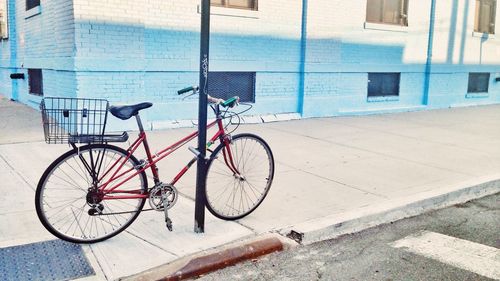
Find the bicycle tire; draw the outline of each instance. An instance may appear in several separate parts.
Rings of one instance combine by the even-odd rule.
[[[37,186],[35,197],[36,212],[43,226],[51,233],[61,239],[75,243],[96,243],[110,238],[125,230],[137,217],[143,208],[146,198],[101,200],[102,213],[97,215],[91,215],[90,212],[95,212],[97,204],[92,208],[88,201],[89,188],[91,176],[79,156],[90,159],[90,155],[96,156],[101,155],[102,161],[100,167],[103,171],[109,169],[113,160],[120,156],[127,156],[127,151],[119,147],[106,144],[90,144],[68,151],[56,159],[44,172]],[[122,190],[139,192],[144,194],[148,192],[146,173],[143,171],[119,187]],[[132,155],[127,161],[125,165],[129,168],[139,169],[140,162]],[[113,175],[110,172],[107,176],[104,172],[103,182]],[[119,182],[115,180],[110,183]]]
[[[230,144],[235,166],[239,170],[241,177],[234,174],[226,164],[224,157],[225,144],[221,144],[215,149],[213,153],[207,169],[206,186],[206,208],[215,216],[224,220],[235,220],[243,218],[253,212],[263,201],[269,192],[274,176],[274,160],[272,152],[268,144],[259,136],[252,134],[245,133],[236,135],[233,137]]]

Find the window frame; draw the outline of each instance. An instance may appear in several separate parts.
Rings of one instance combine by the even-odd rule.
[[[401,2],[401,5],[402,11],[400,11],[400,16],[399,23],[389,22],[385,22],[383,18],[385,4],[386,2],[384,1],[391,1],[389,0],[380,0],[382,4],[382,6],[380,7],[382,18],[383,19],[379,21],[369,20],[368,17],[370,6],[370,1],[372,0],[367,0],[365,15],[365,21],[366,23],[375,24],[379,24],[395,26],[408,27],[408,23],[409,1],[411,0],[397,0]]]
[[[254,3],[254,7],[244,7],[235,5],[231,5],[230,2],[232,0],[221,0],[222,3],[220,4],[211,2],[211,6],[218,7],[227,8],[244,10],[253,11],[258,11],[258,0],[252,0]]]
[[[29,68],[28,71],[28,78],[29,94],[35,96],[43,97],[44,94],[43,89],[43,69]],[[38,78],[38,81],[37,81],[33,79]],[[36,89],[39,92],[35,92]],[[37,88],[35,89],[32,88]]]
[[[495,35],[496,23],[496,22],[497,0],[476,0],[475,3],[476,4],[475,9],[474,30],[474,32],[485,34],[490,34]],[[483,12],[482,8],[483,8],[482,2],[491,2],[493,8],[490,12],[490,21],[488,25],[488,31],[482,30],[481,24],[481,20],[483,15],[482,11]]]
[[[398,97],[400,96],[401,84],[401,72],[370,72],[368,73],[367,94],[367,98],[370,99],[387,98]],[[371,80],[375,80],[373,76],[377,76],[381,77],[380,87],[378,88],[382,89],[383,85],[383,79],[382,75],[397,75],[397,80],[396,78],[397,84],[393,86],[396,90],[396,94],[383,94],[381,90],[379,93],[371,94],[371,90],[372,88],[370,83],[375,83]]]
[[[470,72],[468,78],[468,82],[467,93],[470,94],[485,94],[489,93],[489,88],[491,76],[491,73],[487,72]],[[486,91],[482,91],[483,87],[478,86],[474,84],[471,84],[471,81],[476,83],[477,84],[479,80],[481,75],[487,75],[486,84]]]
[[[28,11],[32,9],[34,9],[41,6],[41,0],[26,0],[25,3],[25,7],[26,9],[24,10]],[[33,2],[35,3],[32,3]]]

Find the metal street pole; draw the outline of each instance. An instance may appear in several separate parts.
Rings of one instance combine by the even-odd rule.
[[[198,139],[198,150],[199,152],[197,164],[196,192],[195,205],[195,220],[194,231],[197,233],[204,233],[205,212],[206,192],[205,194],[206,184],[205,180],[207,171],[207,163],[205,159],[206,153],[206,137],[207,115],[208,80],[209,64],[209,46],[210,24],[210,0],[201,0],[201,12],[200,57],[199,93],[199,101],[198,130],[199,134]]]

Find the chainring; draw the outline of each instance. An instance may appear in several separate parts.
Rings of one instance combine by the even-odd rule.
[[[152,188],[149,193],[149,203],[152,209],[158,211],[164,211],[164,198],[166,198],[167,204],[166,206],[167,210],[171,208],[176,204],[178,197],[178,192],[176,188],[172,185],[162,184],[164,183],[159,183]]]

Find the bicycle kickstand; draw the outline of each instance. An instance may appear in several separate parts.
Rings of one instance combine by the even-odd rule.
[[[172,231],[173,229],[172,221],[168,216],[168,205],[169,203],[168,198],[166,193],[162,193],[162,197],[164,209],[164,213],[166,226],[169,231]]]

